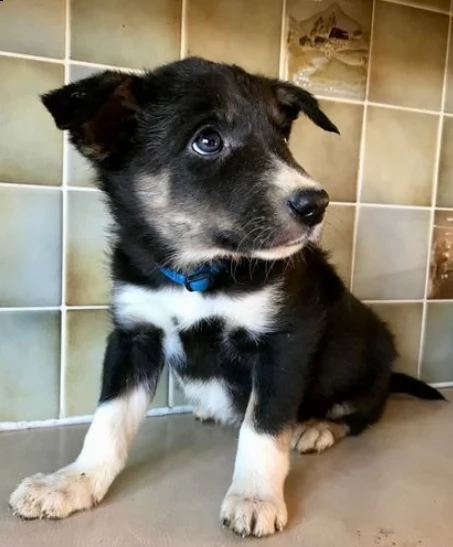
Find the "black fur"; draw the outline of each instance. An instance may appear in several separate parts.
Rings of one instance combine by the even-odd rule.
[[[390,391],[404,391],[423,398],[442,398],[438,393],[421,382],[391,373],[397,353],[391,332],[370,309],[358,301],[346,288],[321,249],[309,242],[313,231],[288,213],[285,195],[279,202],[271,183],[276,161],[297,173],[306,174],[290,154],[287,143],[292,123],[301,112],[326,131],[339,132],[309,93],[288,83],[250,75],[239,68],[190,58],[158,69],[143,76],[106,72],[45,95],[42,99],[60,128],[68,129],[73,143],[96,166],[100,188],[107,194],[117,230],[112,262],[114,284],[129,283],[155,291],[172,283],[159,270],[157,265],[167,265],[186,273],[205,261],[224,259],[227,267],[207,296],[218,294],[233,296],[250,293],[280,283],[283,296],[274,330],[258,338],[241,329],[226,333],[223,319],[202,323],[180,334],[187,360],[169,363],[183,379],[223,378],[239,415],[244,414],[252,387],[256,395],[254,418],[257,429],[276,435],[296,420],[326,417],[334,405],[347,403],[354,410],[337,420],[348,425],[352,434],[357,434],[380,417]],[[146,383],[152,391],[164,362],[163,338],[165,333],[148,325],[136,325],[130,331],[117,322],[118,309],[112,309],[117,328],[110,338],[105,359],[101,402],[121,394],[131,386]],[[189,148],[199,129],[214,126],[224,138],[224,151],[214,158],[198,158]],[[289,260],[264,261],[254,256],[256,250],[277,247],[300,237],[305,238],[306,245]],[[215,256],[206,252],[215,247]]]

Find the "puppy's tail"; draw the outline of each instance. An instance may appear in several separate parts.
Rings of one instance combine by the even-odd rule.
[[[417,379],[403,373],[398,373],[394,372],[391,377],[390,386],[390,391],[393,393],[402,393],[414,396],[421,399],[430,400],[446,400],[444,396],[436,389]]]

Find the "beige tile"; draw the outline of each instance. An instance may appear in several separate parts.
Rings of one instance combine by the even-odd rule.
[[[441,151],[439,167],[439,174],[436,204],[440,207],[453,207],[453,118],[449,117],[444,117],[444,121],[442,137]]]
[[[409,4],[418,7],[429,9],[440,10],[448,12],[450,8],[450,0],[404,0]]]
[[[62,173],[62,133],[56,128],[50,115],[40,102],[39,95],[64,84],[63,76],[64,70],[62,65],[4,57],[0,57],[0,102],[1,106],[0,121],[0,180],[6,182],[60,185]]]
[[[453,303],[442,303],[429,303],[427,313],[424,350],[422,364],[422,378],[428,382],[453,382],[453,339],[452,335],[453,315]]]
[[[67,316],[66,365],[64,373],[65,407],[64,416],[91,415],[95,409],[100,395],[103,358],[108,334],[111,329],[111,323],[108,310],[69,310]]]
[[[90,415],[94,412],[100,395],[103,359],[105,350],[107,337],[112,327],[109,315],[107,310],[69,310],[67,314],[67,363],[65,368],[64,385],[66,406],[64,410],[66,416]],[[168,372],[165,370],[159,383],[151,408],[167,406],[168,392]]]
[[[417,376],[420,345],[422,315],[423,311],[423,305],[418,303],[398,304],[384,303],[386,304],[374,304],[371,306],[381,318],[385,322],[388,324],[395,336],[399,357],[395,365],[395,370],[409,374],[413,376]]]
[[[439,117],[435,115],[417,113],[369,106],[367,118],[362,193],[362,200],[366,202],[428,206],[431,204],[432,189]]]
[[[60,332],[60,315],[59,311],[45,312],[15,311],[11,312],[1,311],[0,316],[0,421],[40,420],[58,417],[59,407]]]
[[[453,211],[436,211],[433,229],[430,268],[429,299],[453,299]]]
[[[282,9],[282,0],[265,1],[261,0],[218,0],[214,2],[203,0],[190,0],[188,4],[187,25],[188,55],[202,56],[211,60],[235,63],[252,72],[258,72],[273,76],[278,76]]]
[[[430,212],[426,210],[416,210],[395,208],[367,207],[362,206],[359,213],[359,217],[353,291],[360,298],[367,300],[419,299],[424,297],[425,279],[427,260]]]
[[[440,109],[448,30],[448,16],[441,14],[387,2],[379,1],[376,5],[370,81],[369,100],[417,108],[436,110]]]
[[[449,113],[453,113],[453,39],[450,37],[449,48],[449,60],[447,74],[447,84],[445,102],[445,111]]]
[[[290,147],[296,159],[310,174],[314,178],[322,184],[328,192],[332,201],[344,201],[353,202],[356,198],[356,192],[363,110],[363,106],[326,101],[322,101],[321,106],[325,112],[339,128],[341,136],[323,131],[305,117],[301,116],[294,125],[290,141]]]
[[[173,406],[185,406],[189,404],[184,394],[182,389],[179,385],[176,380],[173,383]]]
[[[62,254],[61,241],[61,192],[54,190],[1,187],[0,183],[0,306],[12,307],[21,306],[58,306],[61,302],[61,258]]]
[[[181,0],[130,0],[126,2],[122,0],[71,0],[71,59],[142,69],[149,68],[178,59],[180,54],[181,11]]]
[[[288,0],[287,12],[288,16],[287,56],[288,78],[316,94],[361,99],[365,94],[368,65],[372,9],[373,4],[372,0],[319,0],[315,2],[311,0]]]
[[[354,225],[355,207],[351,206],[346,206],[330,205],[327,210],[323,231],[322,242],[322,247],[331,252],[331,261],[336,267],[338,272],[349,288],[351,275],[352,253],[352,248]]]
[[[11,2],[5,1],[1,5],[0,28],[0,50],[5,51],[51,57],[64,58],[65,9],[66,2],[60,0],[15,0]]]
[[[107,255],[109,217],[101,192],[88,192],[70,191],[68,197],[68,231],[66,304],[71,305],[99,305],[108,304],[111,285],[109,275]]]

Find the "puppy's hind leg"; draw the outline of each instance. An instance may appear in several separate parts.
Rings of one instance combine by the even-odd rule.
[[[331,447],[337,442],[349,433],[349,426],[345,423],[326,420],[320,420],[315,419],[298,423],[294,428],[291,443],[291,448],[301,454],[315,452],[319,453]]]
[[[10,505],[14,513],[26,519],[43,518],[64,518],[77,511],[91,508],[103,499],[112,482],[125,465],[129,447],[136,433],[154,392],[163,363],[163,359],[159,333],[151,328],[141,328],[140,330],[114,331],[110,336],[104,360],[103,383],[100,403],[85,439],[81,453],[73,463],[54,473],[48,474],[38,474],[23,480],[10,496]]]

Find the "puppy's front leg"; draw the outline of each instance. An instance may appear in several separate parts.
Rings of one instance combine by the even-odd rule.
[[[38,474],[23,480],[10,497],[10,505],[15,514],[28,519],[39,518],[63,518],[77,511],[90,508],[102,500],[114,479],[124,467],[130,445],[153,396],[164,361],[160,332],[151,327],[142,327],[138,329],[126,330],[116,330],[110,335],[104,360],[103,381],[100,402],[84,442],[82,450],[75,462],[52,474]]]
[[[224,499],[221,510],[221,522],[243,536],[254,535],[258,537],[270,535],[283,529],[287,522],[287,512],[284,496],[284,484],[289,468],[289,454],[291,435],[291,427],[283,427],[278,431],[267,434],[256,420],[256,411],[257,401],[256,394],[252,393],[244,421],[241,427],[240,432],[234,472],[232,483]]]

